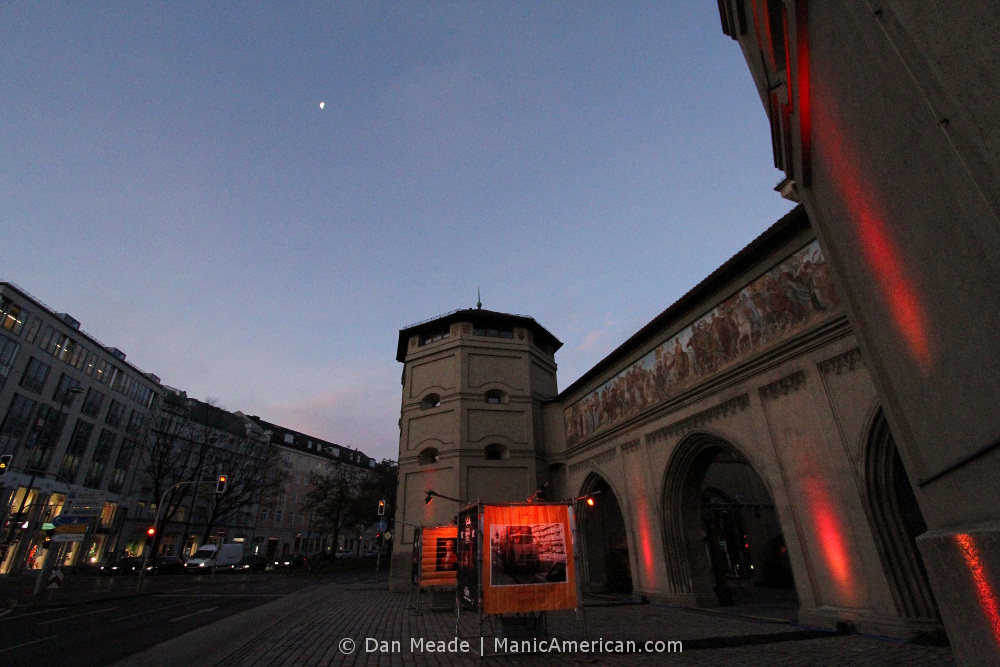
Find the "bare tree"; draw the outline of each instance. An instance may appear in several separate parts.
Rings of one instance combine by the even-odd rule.
[[[310,479],[311,489],[307,495],[307,503],[305,507],[313,512],[313,522],[318,528],[331,534],[333,546],[337,544],[341,533],[344,529],[369,526],[378,521],[378,501],[385,500],[389,509],[395,505],[398,467],[394,461],[384,460],[373,468],[365,469],[345,464],[337,464],[323,475],[314,474]]]

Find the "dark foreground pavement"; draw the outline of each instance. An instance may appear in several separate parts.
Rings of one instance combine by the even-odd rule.
[[[787,665],[953,665],[951,649],[914,645],[857,635],[839,635],[793,625],[655,605],[589,606],[581,619],[573,612],[549,613],[546,653],[523,654],[512,649],[536,647],[493,639],[498,629],[486,621],[481,628],[476,615],[463,613],[457,629],[454,611],[419,611],[413,607],[417,596],[389,593],[385,583],[324,583],[288,595],[185,634],[116,664],[135,667],[390,665],[606,665],[761,665],[772,667]],[[631,641],[636,652],[614,653]],[[667,642],[681,642],[682,652]]]

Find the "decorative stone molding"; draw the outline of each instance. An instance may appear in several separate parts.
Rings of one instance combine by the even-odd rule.
[[[569,466],[570,473],[574,473],[585,468],[595,468],[599,465],[606,463],[614,459],[617,454],[617,449],[613,447],[609,449],[589,457],[583,460]]]
[[[853,371],[860,366],[864,366],[864,362],[861,356],[859,348],[855,348],[847,352],[827,360],[820,362],[818,366],[821,372],[825,375],[833,373],[840,375],[844,373]]]
[[[641,444],[641,440],[637,438],[621,444],[620,448],[622,453],[626,454],[639,448]]]
[[[747,409],[749,405],[749,394],[743,394],[679,421],[656,430],[646,435],[647,444],[653,444],[661,440],[674,437],[718,419]]]
[[[794,391],[801,389],[805,384],[805,371],[799,371],[760,388],[759,390],[762,400],[766,401],[769,399],[773,400],[781,396],[785,396]]]

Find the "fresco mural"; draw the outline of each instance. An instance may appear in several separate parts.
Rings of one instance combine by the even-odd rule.
[[[572,446],[593,434],[620,422],[689,388],[711,375],[731,366],[779,342],[838,311],[841,305],[818,241],[813,241],[761,276],[632,365],[565,410],[567,445]]]

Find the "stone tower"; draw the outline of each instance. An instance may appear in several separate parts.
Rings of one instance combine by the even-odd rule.
[[[403,363],[399,461],[399,483],[390,587],[399,591],[409,586],[414,526],[448,524],[457,512],[458,503],[440,498],[425,504],[427,490],[469,501],[497,502],[526,500],[546,479],[541,404],[557,395],[555,352],[562,343],[530,317],[476,309],[456,311],[400,330],[396,358]]]

